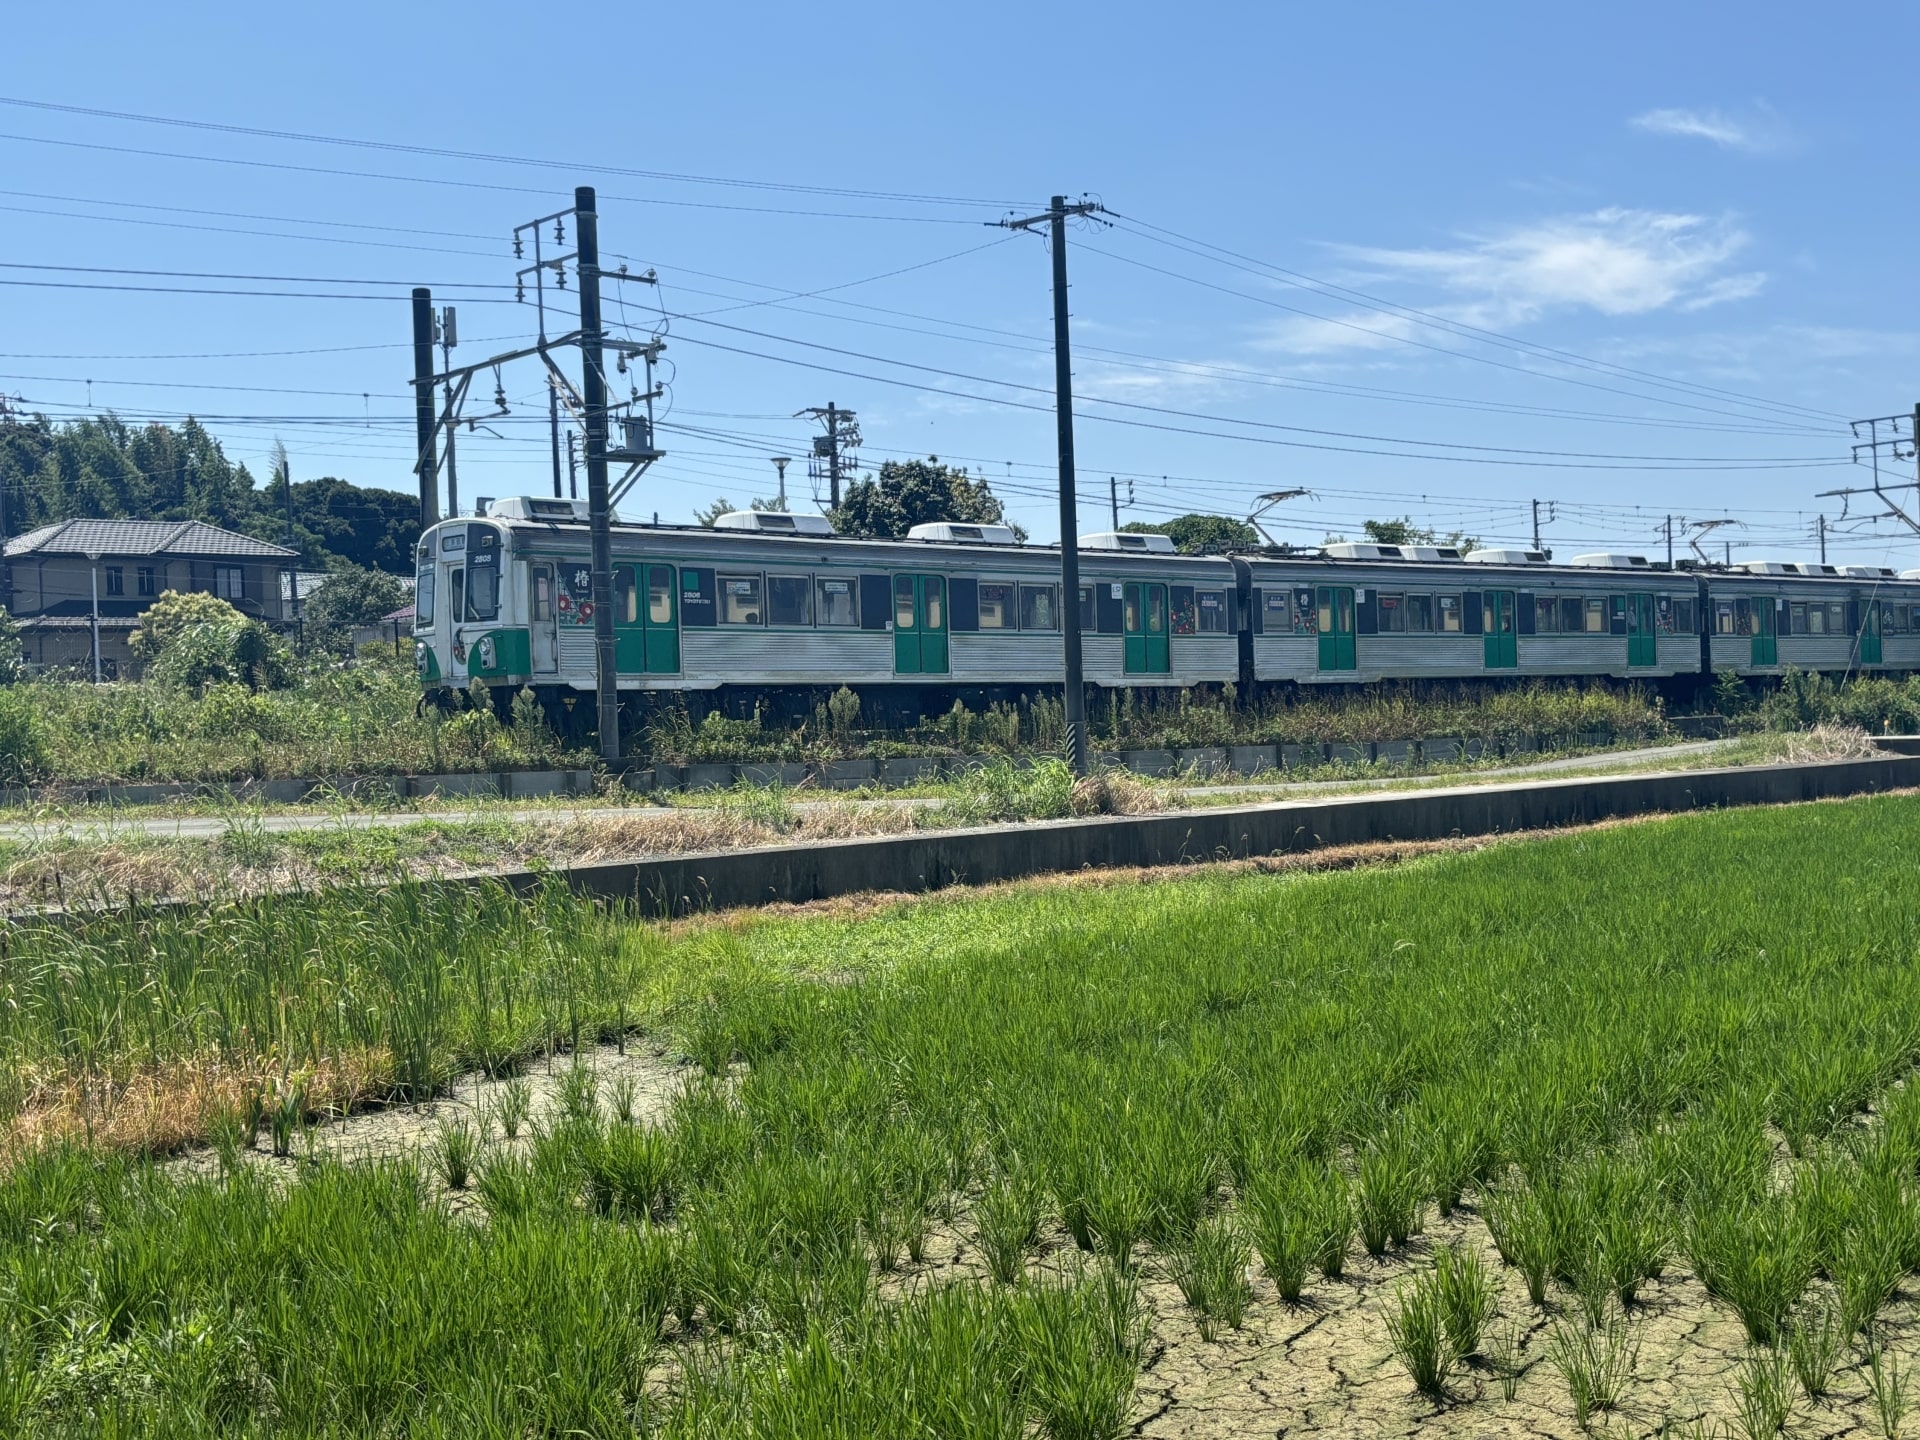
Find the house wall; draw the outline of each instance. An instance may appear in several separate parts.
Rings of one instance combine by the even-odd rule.
[[[281,565],[263,562],[145,556],[119,557],[105,555],[99,563],[99,599],[103,613],[131,614],[143,610],[165,591],[215,593],[217,568],[236,566],[241,570],[242,595],[231,600],[244,614],[267,620],[282,620],[286,606],[280,590]],[[91,612],[93,564],[78,556],[23,557],[13,563],[14,613],[23,617],[38,614],[83,614]],[[148,567],[154,571],[152,594],[141,594],[140,572]],[[119,569],[123,593],[109,593],[109,570]]]

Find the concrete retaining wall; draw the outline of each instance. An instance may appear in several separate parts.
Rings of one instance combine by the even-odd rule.
[[[823,842],[579,867],[565,874],[574,889],[596,897],[633,901],[652,914],[673,914],[782,902],[805,902],[871,891],[917,892],[1091,868],[1153,866],[1310,850],[1329,846],[1498,834],[1595,822],[1621,816],[1832,798],[1920,786],[1920,757],[1890,755],[1870,759],[1678,772],[1654,776],[1571,779],[1295,801],[1252,806]],[[521,889],[543,883],[532,871],[498,877]]]

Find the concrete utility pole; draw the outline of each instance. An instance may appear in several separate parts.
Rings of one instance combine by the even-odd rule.
[[[1820,563],[1824,565],[1827,561],[1827,523],[1823,513],[1817,517],[1817,531]]]
[[[1120,528],[1116,477],[1109,475],[1111,529],[1117,533]]]
[[[591,544],[591,590],[597,663],[598,719],[602,756],[611,762],[621,755],[614,628],[609,486],[607,464],[607,406],[600,304],[600,280],[595,189],[591,187],[576,188],[575,211],[582,376],[582,394]]]
[[[415,469],[419,479],[420,522],[423,532],[438,521],[436,436],[437,424],[434,392],[433,310],[430,290],[423,287],[412,290],[412,311],[417,452]]]
[[[1674,564],[1673,539],[1673,517],[1670,513],[1665,518],[1664,530],[1665,534],[1667,558],[1667,566],[1670,571]]]
[[[1063,703],[1069,763],[1075,774],[1088,773],[1088,752],[1080,620],[1067,259],[1066,254],[1066,220],[1100,213],[1103,207],[1094,201],[1069,205],[1064,196],[1055,195],[1044,214],[1000,222],[1011,229],[1032,230],[1045,221],[1051,247],[1056,385],[1056,420],[1058,455],[1058,496],[1061,549],[1063,662]]]
[[[815,437],[810,471],[815,488],[813,493],[817,504],[821,461],[825,460],[829,489],[829,509],[837,509],[841,504],[844,451],[859,446],[861,438],[855,422],[856,413],[839,407],[831,400],[826,407],[810,407],[796,413],[795,418],[810,417],[825,424],[826,434]]]
[[[1538,551],[1541,547],[1540,520],[1540,503],[1536,498],[1530,501],[1532,517],[1532,548]]]

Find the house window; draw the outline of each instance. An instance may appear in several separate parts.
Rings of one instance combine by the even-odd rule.
[[[137,579],[138,595],[146,597],[151,597],[157,595],[157,581],[156,568],[151,566],[143,566],[137,568]]]
[[[120,596],[124,594],[124,571],[122,566],[110,566],[105,568],[105,593],[110,596]]]
[[[214,571],[214,593],[220,598],[231,601],[237,601],[245,599],[244,570],[241,566],[218,565]]]

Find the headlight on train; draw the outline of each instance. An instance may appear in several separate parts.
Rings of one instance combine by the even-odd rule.
[[[426,642],[416,640],[414,647],[414,655],[416,672],[417,676],[424,678],[428,673],[430,666],[430,652]]]
[[[488,670],[496,669],[496,643],[493,635],[482,636],[476,647],[479,669]]]

